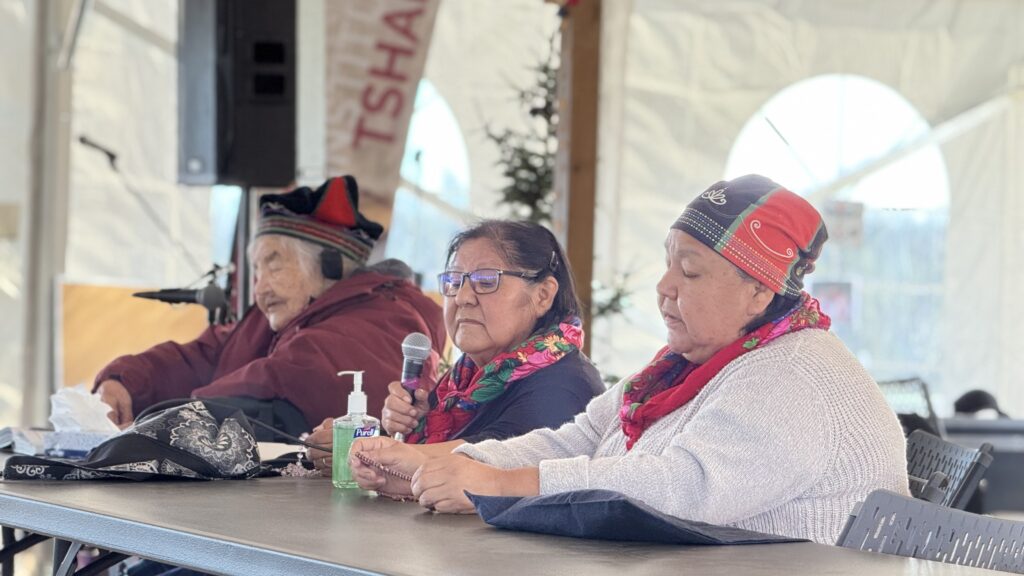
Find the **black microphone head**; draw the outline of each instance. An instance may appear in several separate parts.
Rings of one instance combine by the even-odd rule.
[[[228,307],[228,302],[224,290],[216,284],[212,282],[201,290],[197,291],[197,295],[196,302],[208,309],[213,310],[219,307]]]
[[[402,348],[403,356],[407,358],[422,361],[427,359],[431,352],[431,342],[429,337],[424,334],[418,332],[414,332],[407,335],[402,343]]]
[[[163,289],[156,291],[143,292],[133,293],[134,297],[157,300],[162,302],[174,304],[183,303],[187,304],[192,303],[198,303],[199,301],[201,290],[191,289],[175,289]]]

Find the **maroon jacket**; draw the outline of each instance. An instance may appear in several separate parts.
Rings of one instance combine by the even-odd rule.
[[[272,331],[264,314],[254,306],[239,323],[228,326],[211,326],[197,339],[185,345],[167,341],[137,355],[119,356],[97,375],[96,385],[109,378],[120,381],[131,395],[135,414],[158,401],[186,397],[225,397],[242,396],[264,399],[282,398],[291,402],[302,412],[312,427],[326,418],[343,415],[352,386],[351,376],[342,380],[335,375],[339,370],[365,370],[363,387],[368,397],[368,413],[380,416],[389,383],[400,378],[402,363],[401,343],[405,336],[418,330],[430,337],[435,350],[443,350],[446,336],[440,307],[407,280],[369,271],[336,283],[277,333]]]

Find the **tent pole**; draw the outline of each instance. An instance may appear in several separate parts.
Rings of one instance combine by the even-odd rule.
[[[40,425],[45,423],[48,412],[48,398],[55,388],[53,343],[56,336],[54,312],[56,279],[63,273],[66,248],[72,81],[71,70],[57,68],[55,48],[61,31],[66,27],[73,3],[66,0],[35,3],[37,23],[36,31],[33,128],[30,138],[31,164],[28,200],[27,233],[24,237],[25,273],[24,297],[25,311],[22,423],[26,425]]]

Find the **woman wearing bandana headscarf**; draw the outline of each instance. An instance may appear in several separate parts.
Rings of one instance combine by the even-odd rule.
[[[538,430],[514,439],[462,445],[451,455],[424,460],[386,439],[357,443],[351,460],[364,487],[413,495],[423,505],[442,512],[472,512],[464,491],[484,495],[528,496],[584,489],[612,489],[677,517],[833,544],[855,503],[877,488],[908,495],[905,445],[898,421],[868,373],[829,329],[829,318],[802,286],[828,235],[818,212],[802,198],[762,176],[750,175],[713,185],[692,201],[670,228],[665,244],[665,271],[655,289],[667,331],[667,344],[643,367],[594,400],[572,422],[556,430]],[[359,463],[358,453],[392,470],[414,475],[409,483]]]

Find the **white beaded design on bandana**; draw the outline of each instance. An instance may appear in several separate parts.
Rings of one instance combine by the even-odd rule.
[[[723,188],[718,188],[720,189],[707,190],[700,195],[700,197],[709,201],[710,202],[719,206],[723,206],[727,203],[727,199],[725,195],[726,190]]]

